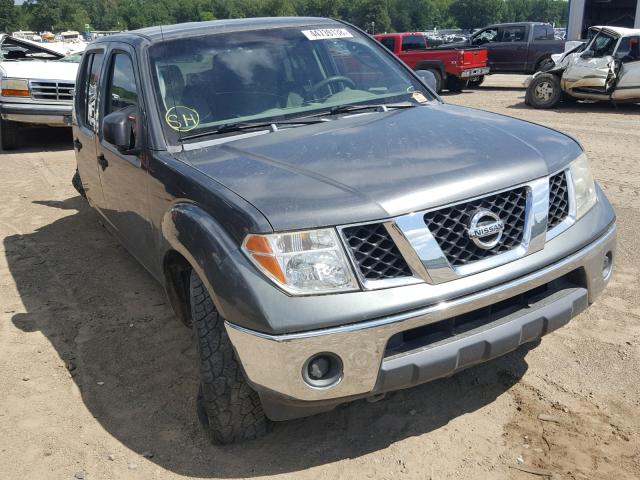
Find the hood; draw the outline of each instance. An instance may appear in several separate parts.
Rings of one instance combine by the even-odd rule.
[[[434,104],[403,110],[357,115],[332,121],[231,140],[225,143],[189,150],[175,155],[248,200],[264,214],[276,231],[355,223],[387,218],[442,205],[491,192],[544,176],[561,168],[583,151],[573,139],[553,130],[508,117],[450,105]]]
[[[12,45],[13,44],[26,48],[32,51],[39,51],[47,54],[52,55],[57,58],[63,58],[65,55],[59,51],[45,46],[41,43],[31,41],[14,37],[6,34],[0,34],[0,46],[6,41],[10,41]]]
[[[78,64],[71,62],[61,62],[53,60],[29,60],[25,61],[5,61],[0,63],[0,69],[4,72],[3,76],[15,78],[36,79],[59,80],[75,82]]]

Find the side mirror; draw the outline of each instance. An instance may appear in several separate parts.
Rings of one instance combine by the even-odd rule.
[[[129,107],[124,109],[113,112],[104,117],[102,127],[104,140],[113,145],[121,152],[128,154],[133,154],[137,153],[135,133],[137,113],[136,107]]]
[[[431,70],[417,70],[415,73],[429,88],[435,92],[437,91],[437,82],[436,78],[434,74]]]
[[[582,58],[593,58],[594,56],[594,52],[591,50],[586,50],[579,56]]]

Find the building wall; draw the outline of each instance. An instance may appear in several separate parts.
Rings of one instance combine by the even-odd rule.
[[[567,34],[567,40],[580,40],[582,28],[585,10],[586,0],[569,0],[569,12]],[[635,28],[640,28],[640,0],[638,0],[635,17]]]

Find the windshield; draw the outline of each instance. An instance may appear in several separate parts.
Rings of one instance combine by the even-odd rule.
[[[421,84],[395,64],[384,51],[368,38],[349,28],[339,28],[329,27],[282,28],[209,35],[168,41],[155,45],[150,52],[156,92],[168,138],[172,143],[180,139],[181,132],[189,132],[189,137],[200,131],[214,130],[216,126],[239,122],[274,121],[298,117],[344,105],[387,104],[402,102],[423,102],[432,97]]]

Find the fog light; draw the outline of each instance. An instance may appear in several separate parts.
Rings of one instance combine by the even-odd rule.
[[[604,279],[607,280],[610,276],[612,272],[613,266],[612,252],[608,252],[604,257],[603,261],[602,274]]]
[[[320,353],[308,359],[302,370],[302,375],[305,382],[309,385],[316,388],[326,388],[334,386],[341,380],[343,367],[341,359],[337,355],[330,353]]]

